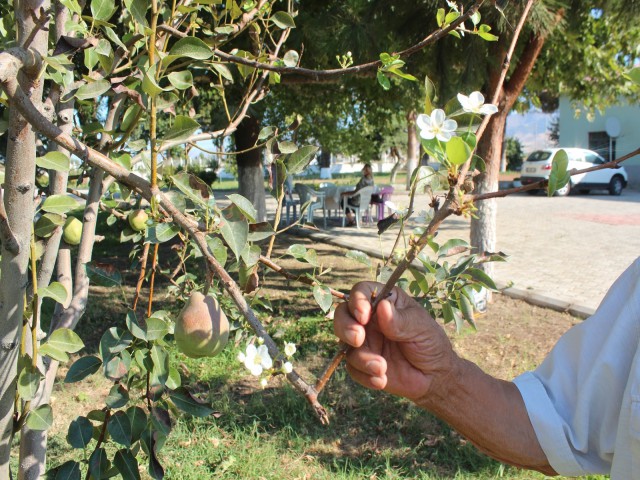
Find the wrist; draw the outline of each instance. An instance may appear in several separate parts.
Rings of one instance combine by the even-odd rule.
[[[447,361],[442,362],[442,366],[436,370],[426,373],[430,378],[427,390],[420,397],[411,400],[418,406],[435,413],[454,395],[458,395],[462,387],[468,374],[469,362],[461,358],[452,350]]]

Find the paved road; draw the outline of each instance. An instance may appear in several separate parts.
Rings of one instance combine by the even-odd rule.
[[[510,255],[509,262],[496,264],[495,280],[501,285],[513,284],[515,295],[546,299],[587,312],[595,309],[615,279],[640,253],[640,192],[625,190],[620,198],[602,194],[578,195],[550,198],[540,195],[517,194],[498,200],[497,249]],[[376,227],[372,225],[360,229],[339,227],[337,222],[332,222],[327,231],[317,233],[318,239],[373,253],[379,253],[381,249]],[[469,238],[469,220],[458,217],[450,218],[441,226],[438,239],[441,243],[448,238]],[[382,234],[382,251],[389,252],[397,231]],[[406,193],[394,194],[392,200],[399,204],[406,203]],[[321,226],[320,217],[316,216],[316,224]],[[272,213],[274,204],[270,201]]]

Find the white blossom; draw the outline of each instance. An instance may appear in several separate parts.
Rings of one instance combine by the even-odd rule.
[[[296,351],[296,345],[293,343],[289,342],[285,344],[284,348],[284,352],[287,357],[290,357],[294,355]]]
[[[497,106],[490,104],[484,104],[484,96],[478,91],[474,91],[469,96],[459,93],[457,97],[464,111],[466,112],[484,115],[490,115],[496,113],[498,110]]]
[[[417,116],[416,124],[420,130],[420,136],[425,139],[428,140],[435,138],[443,142],[448,142],[454,134],[457,127],[457,123],[455,120],[447,119],[444,110],[440,109],[434,109],[431,115],[421,114]]]
[[[268,352],[266,345],[261,345],[258,347],[252,344],[248,344],[244,356],[244,366],[255,376],[260,376],[264,370],[272,368],[273,362]]]
[[[282,372],[286,374],[291,373],[293,370],[293,366],[291,362],[285,362],[282,366]]]
[[[268,384],[268,382],[267,378],[263,378],[260,380],[260,384],[262,388],[266,388]]]

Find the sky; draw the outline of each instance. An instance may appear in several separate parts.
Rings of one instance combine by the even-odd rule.
[[[524,153],[527,154],[535,150],[545,148],[550,146],[548,138],[548,127],[552,119],[553,115],[535,111],[531,111],[524,114],[516,113],[510,113],[507,119],[506,134],[507,137],[516,137],[522,144]]]

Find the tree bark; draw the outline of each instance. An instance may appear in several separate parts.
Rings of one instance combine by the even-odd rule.
[[[266,201],[263,168],[261,149],[250,149],[256,145],[258,140],[259,130],[259,123],[257,119],[253,117],[247,117],[240,124],[235,134],[236,148],[239,151],[249,150],[237,155],[239,189],[239,193],[246,198],[253,204],[257,211],[257,221],[261,222],[266,220]]]
[[[9,461],[13,434],[17,368],[28,268],[34,209],[36,138],[33,128],[14,108],[10,108],[7,150],[5,166],[4,204],[11,228],[18,243],[19,251],[15,255],[2,244],[0,267],[2,274],[0,286],[0,478],[7,479],[11,478]],[[44,56],[47,50],[48,32],[45,18],[49,4],[48,0],[25,0],[15,3],[15,11],[18,45],[30,47]],[[19,74],[18,81],[31,100],[37,105],[41,105],[43,86],[38,71],[24,71]]]
[[[490,120],[483,136],[478,144],[477,153],[485,162],[487,171],[475,178],[475,192],[480,193],[494,192],[498,190],[500,168],[507,116],[522,91],[545,42],[547,34],[536,34],[532,33],[509,79],[504,84],[499,94],[497,104],[499,111]],[[470,242],[475,251],[479,253],[496,251],[497,243],[497,202],[495,198],[478,202],[476,215],[471,219]],[[502,64],[498,62],[490,64],[488,75],[489,81],[488,92],[494,92],[500,76]],[[500,40],[494,45],[491,54],[491,58],[501,59],[505,57],[510,39]],[[492,262],[481,264],[481,268],[490,276],[493,276],[494,270]],[[558,22],[564,12],[560,11],[556,19]],[[491,293],[487,291],[487,300],[491,301]]]
[[[407,160],[406,164],[407,168],[406,189],[410,191],[411,183],[411,177],[413,172],[418,166],[420,146],[417,133],[416,124],[416,120],[417,116],[416,112],[413,110],[407,114]]]

